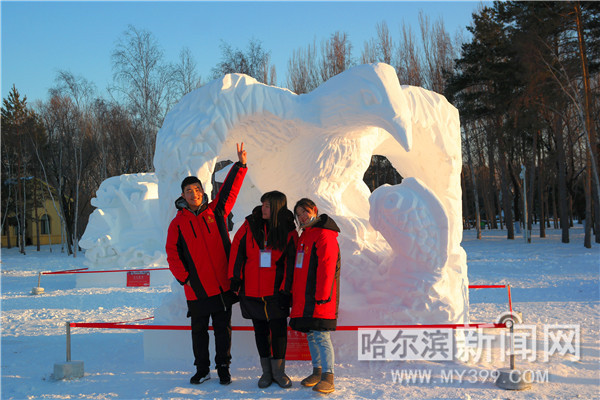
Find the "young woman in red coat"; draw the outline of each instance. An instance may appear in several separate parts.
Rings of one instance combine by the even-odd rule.
[[[261,198],[262,205],[256,207],[246,219],[234,237],[229,263],[229,275],[232,290],[239,291],[241,312],[244,318],[252,319],[255,333],[255,339],[263,372],[258,383],[259,388],[269,387],[273,380],[283,388],[291,387],[292,382],[285,373],[285,357],[287,342],[287,317],[289,313],[289,295],[291,288],[291,279],[286,279],[293,271],[296,246],[298,235],[295,229],[293,214],[288,210],[286,196],[277,190],[263,194]]]
[[[313,366],[313,373],[300,383],[305,386],[313,387],[313,390],[324,393],[334,392],[334,353],[329,331],[336,331],[339,299],[339,283],[341,259],[337,236],[340,231],[334,220],[324,214],[318,216],[318,209],[314,202],[304,197],[294,206],[294,213],[298,220],[302,233],[298,241],[292,288],[292,307],[290,315],[290,325],[292,329],[306,333]]]

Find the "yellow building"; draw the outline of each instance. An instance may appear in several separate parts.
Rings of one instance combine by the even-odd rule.
[[[31,208],[27,221],[25,233],[26,246],[32,245],[37,246],[38,241],[36,224],[39,225],[39,241],[40,245],[55,244],[61,243],[61,221],[57,211],[58,207],[58,203],[54,205],[51,199],[45,199],[45,206],[37,207],[37,222],[35,218],[35,210]],[[6,222],[2,231],[1,242],[2,247],[8,247],[9,240],[7,235],[10,235],[10,243],[11,247],[18,247],[18,228],[15,224],[15,216],[14,211],[8,213]],[[11,219],[13,223],[8,224]]]

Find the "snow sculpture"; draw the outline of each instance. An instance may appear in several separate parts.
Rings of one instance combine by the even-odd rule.
[[[405,178],[401,185],[392,186],[386,185],[377,188],[370,197],[370,221],[373,227],[381,233],[391,246],[393,252],[378,266],[378,272],[373,278],[370,283],[374,290],[369,291],[369,303],[382,304],[393,309],[399,309],[406,314],[402,319],[411,320],[411,315],[445,308],[444,304],[448,303],[448,299],[444,299],[446,284],[440,285],[445,279],[443,267],[446,263],[448,255],[448,219],[441,204],[433,193],[426,188],[424,184],[415,178]],[[389,293],[397,293],[391,299]],[[442,286],[441,291],[435,286]]]
[[[297,95],[285,89],[266,86],[245,75],[229,74],[185,96],[168,115],[158,135],[154,161],[158,182],[161,224],[163,234],[175,211],[173,201],[180,195],[180,180],[189,175],[197,175],[210,191],[210,178],[217,160],[234,159],[235,143],[244,141],[249,155],[249,172],[233,212],[236,229],[266,191],[277,189],[287,194],[290,207],[301,197],[311,197],[322,211],[332,216],[341,228],[340,244],[342,256],[340,324],[461,323],[467,321],[468,299],[466,265],[466,255],[461,247],[460,128],[457,110],[442,96],[420,88],[399,85],[395,70],[385,63],[354,67],[334,77],[309,94]],[[406,215],[408,222],[389,230],[379,223],[376,215],[390,212],[380,201],[390,205],[391,194],[373,193],[370,225],[369,218],[369,191],[362,178],[373,154],[385,155],[405,179],[413,176],[395,190],[399,206],[395,215]],[[178,293],[165,300],[154,316],[158,323],[186,323],[184,297]],[[386,239],[372,227],[380,228]],[[180,302],[178,309],[170,302]]]
[[[155,217],[158,207],[158,182],[155,174],[146,173],[116,176],[106,179],[100,186],[96,193],[96,197],[91,200],[91,204],[97,208],[90,216],[85,232],[79,243],[81,247],[85,249],[86,263],[91,269],[120,269],[159,266],[163,266],[167,263],[164,251],[163,235]]]
[[[142,263],[165,266],[164,245],[167,227],[175,213],[174,200],[181,194],[180,181],[189,174],[198,176],[209,194],[211,189],[210,179],[217,161],[235,159],[235,143],[243,141],[248,152],[249,171],[233,211],[234,233],[265,191],[279,190],[287,194],[290,208],[299,198],[308,197],[315,201],[320,211],[333,217],[341,228],[340,243],[342,262],[339,325],[434,323],[462,323],[468,321],[468,284],[465,251],[461,248],[462,228],[460,174],[461,164],[460,129],[458,112],[443,96],[417,87],[400,86],[394,69],[385,63],[354,67],[334,77],[309,94],[297,95],[288,90],[264,85],[245,75],[229,74],[188,94],[168,114],[158,134],[154,162],[156,173],[111,178],[103,183],[93,204],[99,209],[94,212],[81,244],[88,249],[86,254],[95,266],[106,264],[118,253],[123,266]],[[385,155],[405,179],[401,185],[379,188],[372,195],[362,179],[373,154]],[[155,312],[155,323],[189,325],[182,288],[173,279],[172,290]]]

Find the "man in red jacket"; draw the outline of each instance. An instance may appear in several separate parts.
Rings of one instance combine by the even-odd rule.
[[[228,260],[231,244],[227,227],[227,219],[234,205],[247,171],[246,163],[247,156],[242,144],[237,146],[237,150],[239,161],[233,165],[215,199],[209,203],[198,177],[190,176],[181,181],[182,195],[175,203],[178,210],[168,229],[166,246],[167,260],[171,271],[178,282],[183,285],[188,305],[188,317],[191,317],[192,344],[197,372],[189,381],[193,384],[199,384],[210,379],[209,341],[208,328],[210,317],[214,330],[216,355],[215,362],[221,385],[232,383],[229,368],[231,357],[231,305],[238,301],[237,297],[230,289],[230,282],[227,276],[228,270]]]

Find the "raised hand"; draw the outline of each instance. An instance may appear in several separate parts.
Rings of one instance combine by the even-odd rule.
[[[236,143],[238,158],[240,163],[242,164],[246,164],[247,158],[247,154],[243,147],[244,147],[244,143],[242,141],[241,146],[237,143]]]

